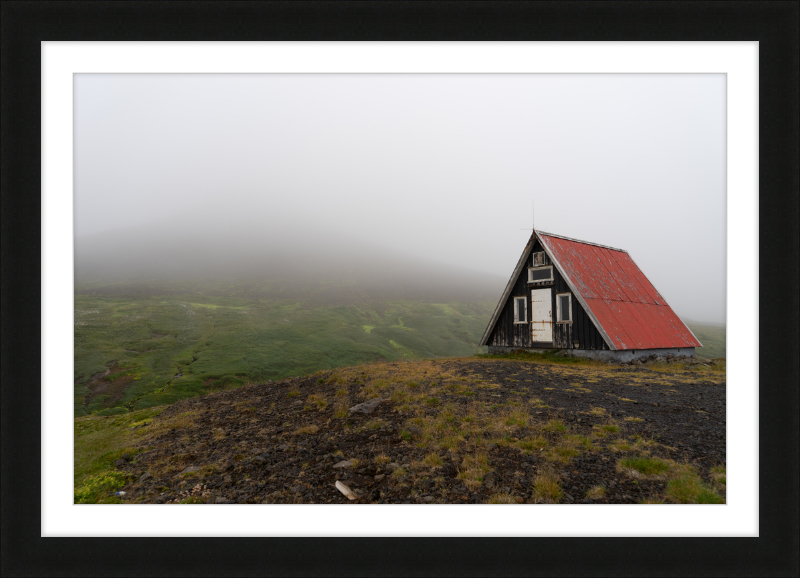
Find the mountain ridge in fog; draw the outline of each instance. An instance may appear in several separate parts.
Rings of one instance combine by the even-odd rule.
[[[404,254],[388,247],[378,239],[372,240],[341,233],[333,228],[310,227],[303,229],[282,224],[276,220],[243,218],[238,222],[219,223],[190,219],[158,222],[151,225],[75,237],[75,293],[125,297],[199,293],[253,300],[266,299],[314,300],[327,304],[349,304],[365,301],[400,299],[431,301],[470,301],[498,299],[508,279],[499,276],[470,270]]]

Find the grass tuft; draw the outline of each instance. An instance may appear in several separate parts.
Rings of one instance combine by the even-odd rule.
[[[618,463],[618,469],[635,478],[650,477],[658,478],[663,477],[671,471],[671,464],[658,458],[638,457],[629,457],[620,460]]]
[[[533,495],[536,503],[558,503],[563,495],[563,491],[560,486],[557,474],[551,470],[547,470],[542,472],[533,479]]]

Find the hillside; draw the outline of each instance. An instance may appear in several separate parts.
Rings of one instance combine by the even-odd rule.
[[[708,359],[726,357],[726,326],[723,324],[716,324],[685,319],[683,320],[704,346],[696,349],[696,354],[699,358]]]
[[[194,295],[129,299],[75,295],[75,416],[96,413],[107,415],[171,403],[184,398],[253,383],[312,373],[319,370],[379,360],[396,360],[467,355],[481,351],[477,345],[494,304],[489,301],[470,303],[428,303],[416,301],[393,301],[346,306],[305,306],[301,303],[283,301],[259,302]]]
[[[335,483],[345,484],[359,503],[721,503],[725,501],[725,363],[696,364],[653,362],[640,366],[622,367],[582,360],[527,354],[368,364],[250,386],[180,401],[172,406],[106,418],[91,416],[76,419],[76,502],[213,503],[339,503],[348,501]]]
[[[318,231],[308,232],[286,244],[290,231],[276,229],[243,235],[200,234],[184,225],[167,227],[162,225],[76,239],[75,300],[74,415],[112,415],[168,404],[186,398],[240,386],[362,363],[471,355],[486,351],[477,345],[506,280],[502,278],[408,257],[396,252]],[[725,356],[725,329],[688,322],[705,346],[697,352],[701,358]]]

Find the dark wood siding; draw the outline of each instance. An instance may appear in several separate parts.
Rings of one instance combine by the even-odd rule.
[[[532,283],[528,283],[528,267],[532,266],[533,256],[528,254],[525,265],[517,278],[507,301],[504,305],[488,341],[488,345],[527,348],[545,348],[550,347],[562,349],[574,348],[574,342],[578,342],[577,349],[609,349],[597,329],[576,298],[572,294],[572,323],[556,323],[557,308],[556,295],[564,293],[572,293],[558,270],[553,266],[553,281]],[[553,344],[532,343],[530,323],[520,324],[514,324],[514,297],[525,296],[527,305],[527,318],[529,322],[531,317],[531,288],[551,288],[551,309],[553,316]],[[537,240],[531,253],[542,252],[543,248]],[[550,259],[546,258],[545,265],[552,265]]]

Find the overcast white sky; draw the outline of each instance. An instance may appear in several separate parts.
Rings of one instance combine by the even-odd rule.
[[[333,74],[198,75],[80,74],[75,76],[75,235],[80,236],[166,221],[209,231],[239,231],[274,228],[301,236],[313,230],[345,235],[428,259],[508,277],[530,234],[533,199],[537,229],[626,249],[680,316],[719,323],[725,320],[726,200],[726,87],[724,75],[479,75]]]

